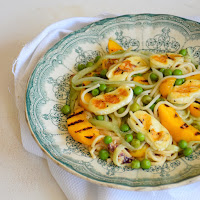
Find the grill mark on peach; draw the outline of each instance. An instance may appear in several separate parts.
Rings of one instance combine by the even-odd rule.
[[[145,82],[148,83],[148,80],[141,80],[141,82]]]
[[[88,139],[92,139],[94,136],[95,135],[91,136],[83,136]]]
[[[196,107],[194,107],[195,109],[200,110],[200,108]]]
[[[84,120],[78,120],[69,124],[68,123],[68,127],[71,126],[84,122]]]
[[[75,116],[77,116],[83,113],[84,111],[83,110],[81,111],[80,112],[71,114],[67,119],[69,119]]]
[[[184,129],[190,127],[185,123],[181,126],[179,127],[182,129]]]
[[[94,127],[88,127],[81,129],[77,131],[75,131],[75,133],[79,133],[93,128]]]

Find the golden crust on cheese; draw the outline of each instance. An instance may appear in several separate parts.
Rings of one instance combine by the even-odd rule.
[[[113,91],[108,93],[97,95],[99,96],[94,97],[89,101],[89,105],[88,106],[89,110],[97,115],[102,115],[109,114],[128,104],[132,99],[133,97],[133,93],[132,89],[128,86],[120,86],[120,87]]]
[[[146,112],[144,111],[138,111],[134,113],[133,112],[130,118],[128,119],[128,123],[132,130],[136,132],[140,132],[144,134],[145,136],[145,140],[154,150],[158,150],[161,151],[166,149],[169,145],[171,141],[171,136],[166,128],[156,119]],[[133,115],[141,122],[143,126],[142,127],[138,124],[137,123],[132,116]]]

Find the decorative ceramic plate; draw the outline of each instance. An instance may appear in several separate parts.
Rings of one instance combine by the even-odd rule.
[[[105,19],[91,24],[67,36],[50,49],[38,63],[30,78],[27,90],[26,99],[26,113],[31,132],[41,148],[57,163],[64,167],[68,172],[95,183],[116,188],[132,190],[148,190],[168,188],[189,183],[200,179],[200,150],[197,150],[188,157],[180,158],[170,162],[166,162],[163,166],[153,166],[147,170],[135,170],[128,168],[122,168],[118,167],[113,164],[109,164],[100,159],[92,159],[87,149],[79,143],[73,140],[67,131],[66,120],[66,116],[60,112],[61,107],[69,101],[69,79],[70,75],[76,73],[77,64],[87,63],[98,55],[106,54],[108,39],[112,36],[122,46],[126,49],[132,46],[134,50],[143,50],[165,52],[176,52],[183,48],[192,47],[194,57],[199,63],[200,55],[200,24],[196,22],[174,16],[166,15],[140,14],[142,15],[128,15]]]

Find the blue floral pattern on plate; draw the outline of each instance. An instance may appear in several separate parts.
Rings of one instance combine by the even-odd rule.
[[[125,48],[132,46],[134,50],[166,51],[177,52],[182,48],[191,47],[195,59],[199,63],[200,55],[200,45],[196,46],[200,41],[200,23],[169,15],[163,15],[143,14],[141,15],[128,15],[105,19],[94,23],[72,33],[64,38],[48,51],[42,59],[38,63],[30,78],[27,89],[26,100],[26,114],[29,126],[34,137],[42,149],[56,162],[62,166],[68,171],[74,174],[98,184],[124,189],[134,190],[139,189],[148,190],[171,187],[176,183],[180,185],[186,183],[192,178],[200,176],[199,158],[200,160],[200,150],[195,151],[190,157],[177,159],[166,163],[162,166],[154,166],[147,170],[134,170],[126,167],[122,168],[107,163],[99,159],[92,159],[87,150],[83,145],[73,140],[67,131],[66,122],[66,117],[60,112],[60,108],[69,101],[69,84],[70,76],[76,72],[78,64],[83,64],[93,59],[98,55],[103,55],[107,50],[107,43],[110,36],[117,41]]]

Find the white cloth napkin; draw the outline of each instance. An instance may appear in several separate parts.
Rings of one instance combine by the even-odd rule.
[[[36,155],[44,158],[47,160],[49,168],[53,176],[65,194],[68,200],[133,200],[140,200],[144,199],[153,200],[171,200],[175,199],[188,200],[190,197],[193,200],[199,200],[200,198],[199,193],[200,183],[195,183],[177,188],[159,191],[143,192],[126,191],[99,186],[77,177],[67,172],[56,164],[49,158],[46,156],[36,143],[31,134],[25,119],[25,97],[27,82],[34,68],[38,61],[45,53],[45,52],[61,39],[69,33],[100,19],[109,17],[113,17],[113,15],[105,14],[98,17],[88,18],[84,17],[67,19],[53,24],[48,27],[34,39],[30,43],[26,44],[20,53],[13,67],[13,72],[15,79],[15,91],[16,105],[18,109],[18,113],[21,131],[22,144],[27,151]],[[200,17],[187,17],[200,22]]]

